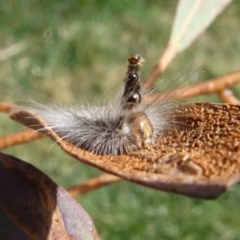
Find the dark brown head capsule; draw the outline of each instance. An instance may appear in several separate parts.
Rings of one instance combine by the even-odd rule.
[[[131,64],[135,65],[139,63],[140,63],[141,58],[140,55],[136,54],[137,55],[131,55],[128,59],[129,64]]]

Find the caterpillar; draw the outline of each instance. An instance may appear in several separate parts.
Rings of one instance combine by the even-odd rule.
[[[76,147],[85,149],[93,153],[101,155],[118,155],[127,154],[136,150],[144,148],[151,148],[160,136],[170,129],[179,125],[179,123],[171,112],[171,108],[174,108],[167,99],[161,99],[160,102],[158,97],[148,99],[150,92],[140,81],[139,71],[144,61],[138,53],[128,58],[128,67],[122,90],[114,97],[102,105],[85,106],[81,105],[71,106],[46,105],[40,104],[31,109],[34,113],[46,123],[46,128],[51,128],[64,140],[72,144]],[[45,130],[41,128],[40,131]]]

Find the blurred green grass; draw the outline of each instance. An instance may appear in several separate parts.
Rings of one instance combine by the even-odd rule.
[[[142,78],[145,78],[160,55],[167,43],[175,13],[176,1],[141,0],[137,1],[61,1],[31,1],[25,0],[19,1],[9,0],[1,3],[0,12],[0,49],[4,49],[25,39],[28,48],[19,54],[0,62],[0,101],[15,101],[22,97],[37,98],[38,93],[46,96],[54,102],[68,103],[72,102],[93,101],[97,99],[104,99],[117,89],[125,74],[127,56],[132,53],[139,53],[147,60],[142,70]],[[238,212],[240,197],[239,187],[236,187],[216,200],[212,201],[203,201],[157,191],[124,181],[90,193],[77,199],[92,217],[102,239],[209,239],[229,240],[240,239],[240,232],[239,228],[240,216]],[[201,68],[198,75],[199,80],[206,80],[239,69],[240,36],[239,32],[240,16],[240,3],[235,1],[227,9],[193,45],[178,57],[162,77],[164,79],[174,79],[179,73],[186,72],[194,61],[199,58],[203,59]],[[11,148],[4,151],[31,163],[47,174],[60,185],[66,187],[80,182],[100,174],[101,172],[76,161],[65,154],[47,138],[32,143]],[[0,134],[4,135],[24,128],[1,114]],[[216,95],[199,97],[194,100],[220,101]],[[233,90],[238,94],[240,89],[237,85]],[[187,83],[191,84],[191,79],[187,79]]]

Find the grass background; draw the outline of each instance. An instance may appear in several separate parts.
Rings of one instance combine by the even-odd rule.
[[[0,101],[9,101],[14,102],[22,97],[37,98],[41,95],[47,96],[51,101],[65,103],[86,101],[90,102],[96,99],[103,99],[117,89],[126,72],[126,57],[132,53],[139,53],[147,60],[142,70],[142,79],[146,77],[166,46],[171,31],[171,27],[175,14],[177,1],[140,0],[136,1],[99,1],[95,0],[69,1],[46,0],[36,1],[20,0],[1,1],[0,14],[0,49],[4,49],[23,40],[27,42],[27,49],[19,54],[0,62]],[[91,216],[102,239],[210,239],[227,240],[240,239],[239,223],[240,219],[239,209],[240,195],[239,187],[235,187],[214,201],[203,201],[153,190],[129,182],[124,181],[87,194],[77,199]],[[240,37],[239,31],[240,21],[240,5],[239,1],[234,1],[217,19],[210,27],[194,44],[178,57],[162,77],[162,79],[173,80],[179,73],[186,72],[199,56],[203,62],[198,76],[199,80],[206,80],[239,69]],[[60,185],[65,187],[73,185],[102,173],[98,170],[88,167],[69,157],[48,139],[43,139],[25,145],[13,147],[3,151],[31,163],[47,174]],[[0,114],[0,135],[5,135],[25,128],[9,120],[7,116]],[[194,100],[220,101],[216,95],[200,97]],[[237,85],[234,89],[237,95],[240,89]],[[191,79],[187,79],[187,84],[191,84]]]

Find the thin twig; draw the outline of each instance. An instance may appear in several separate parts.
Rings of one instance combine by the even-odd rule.
[[[240,104],[240,102],[230,89],[226,89],[218,93],[219,96],[224,102],[232,104]]]
[[[114,183],[121,180],[121,178],[110,174],[104,174],[98,177],[94,178],[93,178],[82,183],[71,187],[67,188],[67,191],[74,197],[80,196],[81,195],[85,193],[110,184]]]
[[[44,136],[45,135],[39,132],[36,132],[36,130],[30,129],[29,129],[24,130],[24,131],[12,134],[6,136],[0,137],[0,149],[1,149],[12,146],[28,142],[35,140]]]
[[[16,105],[4,102],[0,102],[0,112],[8,113],[12,111],[12,110],[15,106]]]
[[[225,75],[223,76],[211,79],[205,82],[200,83],[187,87],[180,88],[170,91],[165,92],[160,94],[154,94],[150,95],[148,99],[155,98],[159,99],[159,101],[164,98],[167,97],[171,99],[172,100],[181,100],[201,95],[205,95],[213,93],[218,93],[223,91],[227,88],[235,84],[240,82],[240,71],[236,71]]]
[[[152,88],[157,79],[164,71],[170,64],[175,57],[177,56],[177,52],[173,45],[168,45],[164,52],[162,56],[159,60],[154,66],[150,73],[145,82],[145,86],[148,88]]]

